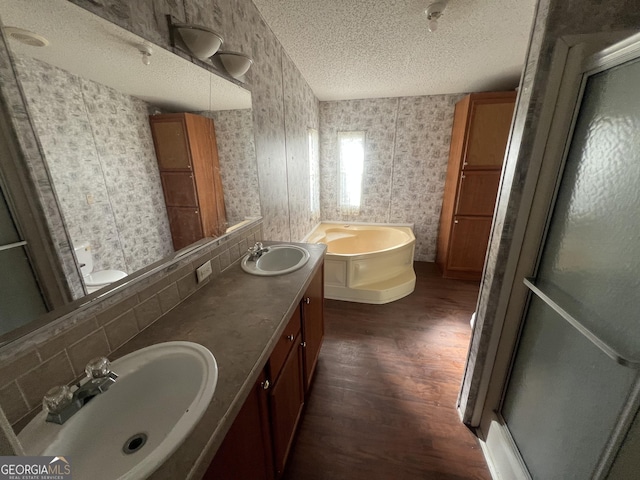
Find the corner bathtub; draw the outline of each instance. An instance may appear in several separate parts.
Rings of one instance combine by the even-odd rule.
[[[388,303],[408,295],[414,290],[416,277],[413,268],[415,237],[410,226],[392,226],[357,224],[326,223],[322,222],[307,238],[308,243],[325,243],[328,248],[325,260],[325,298],[372,304]]]

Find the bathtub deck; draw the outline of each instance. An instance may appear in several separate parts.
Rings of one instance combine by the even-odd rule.
[[[434,264],[416,262],[417,285],[414,293],[392,304],[372,305],[327,300],[325,304],[326,334],[313,387],[284,478],[288,480],[357,479],[487,479],[491,478],[477,441],[471,432],[460,423],[455,407],[470,336],[469,320],[478,294],[478,283],[441,279]]]

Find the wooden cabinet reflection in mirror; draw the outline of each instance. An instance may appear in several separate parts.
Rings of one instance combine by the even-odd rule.
[[[174,248],[178,250],[206,237],[216,237],[225,233],[227,226],[214,123],[211,119],[197,115],[185,113],[163,114],[150,116],[150,121]]]

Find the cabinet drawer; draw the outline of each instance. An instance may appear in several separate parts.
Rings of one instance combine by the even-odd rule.
[[[300,307],[298,306],[280,337],[269,359],[271,381],[272,383],[276,382],[286,358],[294,345],[296,345],[296,338],[300,332],[301,328],[301,316]]]

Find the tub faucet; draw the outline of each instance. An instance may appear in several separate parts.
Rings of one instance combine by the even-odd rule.
[[[55,387],[48,391],[43,400],[43,405],[48,413],[45,421],[59,424],[63,424],[92,399],[96,396],[107,391],[119,376],[111,371],[109,362],[105,357],[100,357],[92,360],[88,363],[85,369],[87,376],[84,382],[79,382],[73,392],[68,386],[63,386]]]
[[[248,251],[249,255],[249,259],[250,261],[254,261],[258,259],[261,255],[265,253],[269,250],[268,247],[264,247],[262,243],[260,242],[256,242],[254,246],[249,248]]]

